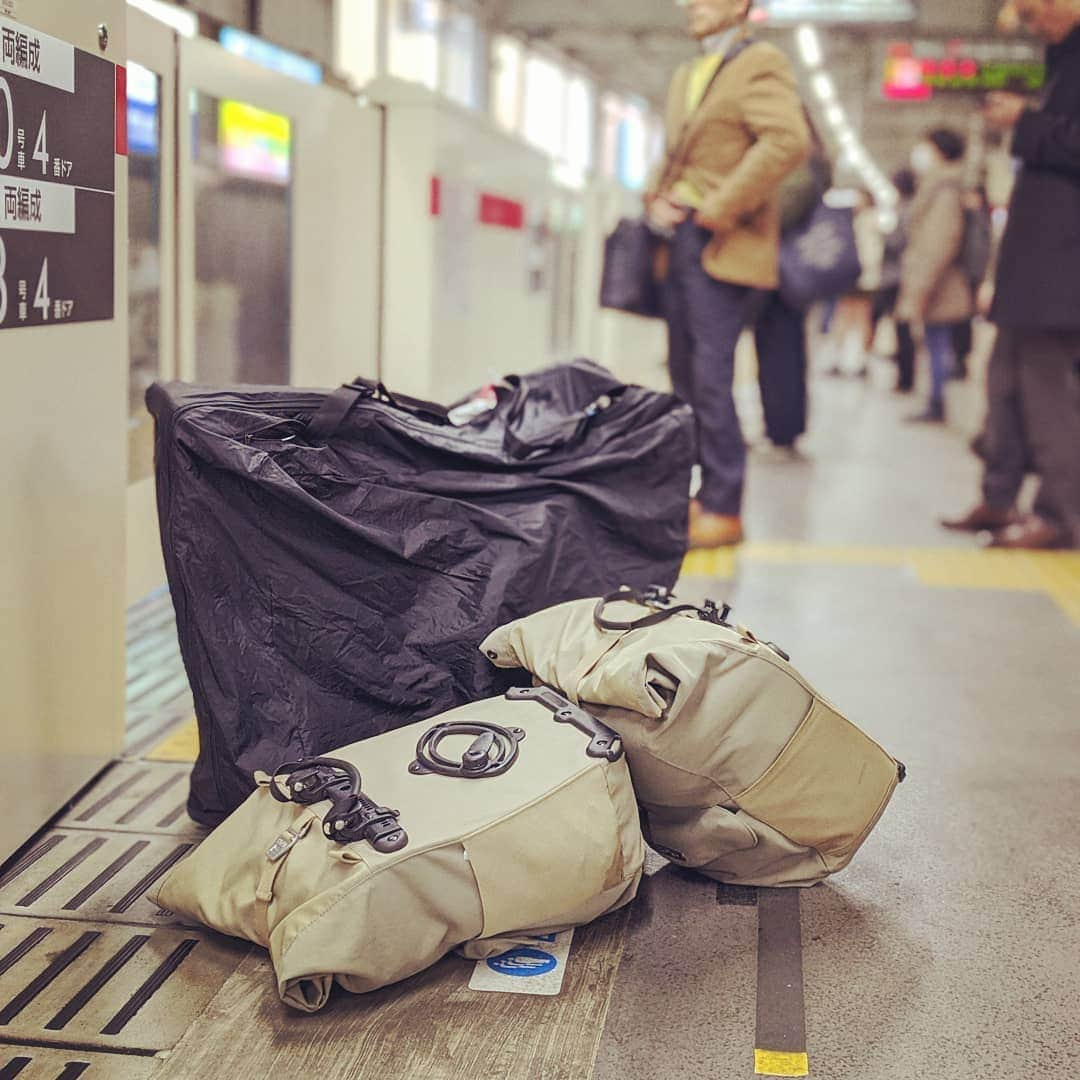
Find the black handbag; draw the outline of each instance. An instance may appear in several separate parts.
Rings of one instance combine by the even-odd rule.
[[[780,257],[780,293],[785,302],[796,309],[805,308],[815,301],[841,296],[854,288],[862,272],[851,209],[831,207],[821,201],[806,223],[787,232],[782,238]]]
[[[663,317],[658,271],[658,250],[667,239],[654,229],[644,215],[636,218],[623,218],[605,241],[600,297],[600,307],[653,318]],[[723,68],[753,43],[754,39],[744,39],[733,46],[714,72],[696,108],[687,117],[672,150],[668,154],[657,189],[662,191],[684,163],[691,122],[704,103]]]
[[[613,579],[635,586],[674,585],[684,556],[694,429],[689,408],[668,395],[622,384],[597,364],[579,361],[504,381],[495,407],[464,426],[453,425],[440,405],[397,394],[360,379],[331,393],[288,387],[214,388],[155,383],[146,396],[156,423],[157,494],[165,563],[199,726],[200,753],[191,776],[190,814],[202,824],[216,824],[253,790],[252,771],[315,755],[507,690],[520,677],[494,668],[476,647],[495,627],[550,605],[603,592]]]

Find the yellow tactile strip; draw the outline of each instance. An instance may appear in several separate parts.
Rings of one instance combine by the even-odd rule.
[[[1051,598],[1074,623],[1080,626],[1080,552],[1021,552],[986,550],[823,545],[766,542],[745,544],[735,549],[690,552],[683,565],[683,575],[727,579],[734,576],[740,562],[766,562],[797,565],[867,565],[911,570],[921,583],[929,587],[1025,591],[1045,594]]]

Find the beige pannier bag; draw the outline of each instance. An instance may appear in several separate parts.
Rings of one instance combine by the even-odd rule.
[[[760,642],[748,629],[727,625],[728,608],[675,606],[662,589],[641,595],[623,590],[601,600],[582,600],[554,607],[495,630],[480,647],[494,664],[504,668],[521,667],[600,718],[623,738],[648,842],[665,857],[725,882],[754,885],[809,885],[845,867],[880,818],[905,768],[840,714],[805,681],[778,647]]]
[[[588,922],[629,902],[636,893],[644,862],[644,845],[627,765],[616,735],[590,717],[550,691],[520,690],[513,699],[490,699],[340,749],[331,756],[282,766],[273,778],[257,773],[260,788],[166,877],[154,896],[161,907],[269,948],[282,999],[295,1008],[313,1012],[325,1004],[335,981],[347,991],[366,992],[417,973],[456,947],[479,960],[537,936]],[[374,801],[357,795],[359,770]]]

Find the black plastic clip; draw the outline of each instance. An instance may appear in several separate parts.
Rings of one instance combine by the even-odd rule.
[[[366,839],[375,850],[384,853],[398,851],[406,846],[409,838],[397,819],[400,812],[379,806],[362,791],[362,781],[358,770],[350,763],[340,759],[319,757],[284,764],[275,770],[270,788],[271,793],[278,802],[294,802],[305,806],[328,799],[332,805],[322,824],[323,833],[329,839],[343,843]]]
[[[557,722],[570,724],[591,737],[586,751],[588,756],[614,762],[622,756],[623,748],[620,736],[585,710],[573,704],[548,686],[528,688],[511,688],[505,696],[511,701],[532,700],[541,703],[553,712]]]
[[[416,758],[409,766],[409,772],[415,775],[437,774],[468,779],[478,779],[500,775],[508,771],[518,758],[519,745],[527,736],[522,728],[506,728],[486,722],[444,722],[433,726],[420,737],[416,749]],[[472,735],[476,737],[458,762],[440,755],[438,747],[443,739],[453,735]]]

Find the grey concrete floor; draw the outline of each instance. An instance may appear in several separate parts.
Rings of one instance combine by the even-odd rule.
[[[1080,779],[1080,631],[1048,597],[1038,594],[926,588],[902,568],[744,561],[732,582],[686,579],[680,590],[687,598],[711,595],[732,603],[739,621],[781,644],[811,681],[908,766],[909,775],[877,829],[847,870],[801,895],[810,1075],[827,1080],[987,1080],[1073,1076],[1080,1065]],[[934,525],[936,514],[965,508],[977,493],[978,465],[949,430],[906,426],[901,419],[915,405],[861,383],[820,381],[815,387],[813,426],[803,463],[751,465],[747,520],[751,540],[841,545],[974,546]],[[714,889],[666,870],[650,879],[632,925],[597,1063],[596,1080],[753,1076],[756,938],[753,908],[717,906]]]

